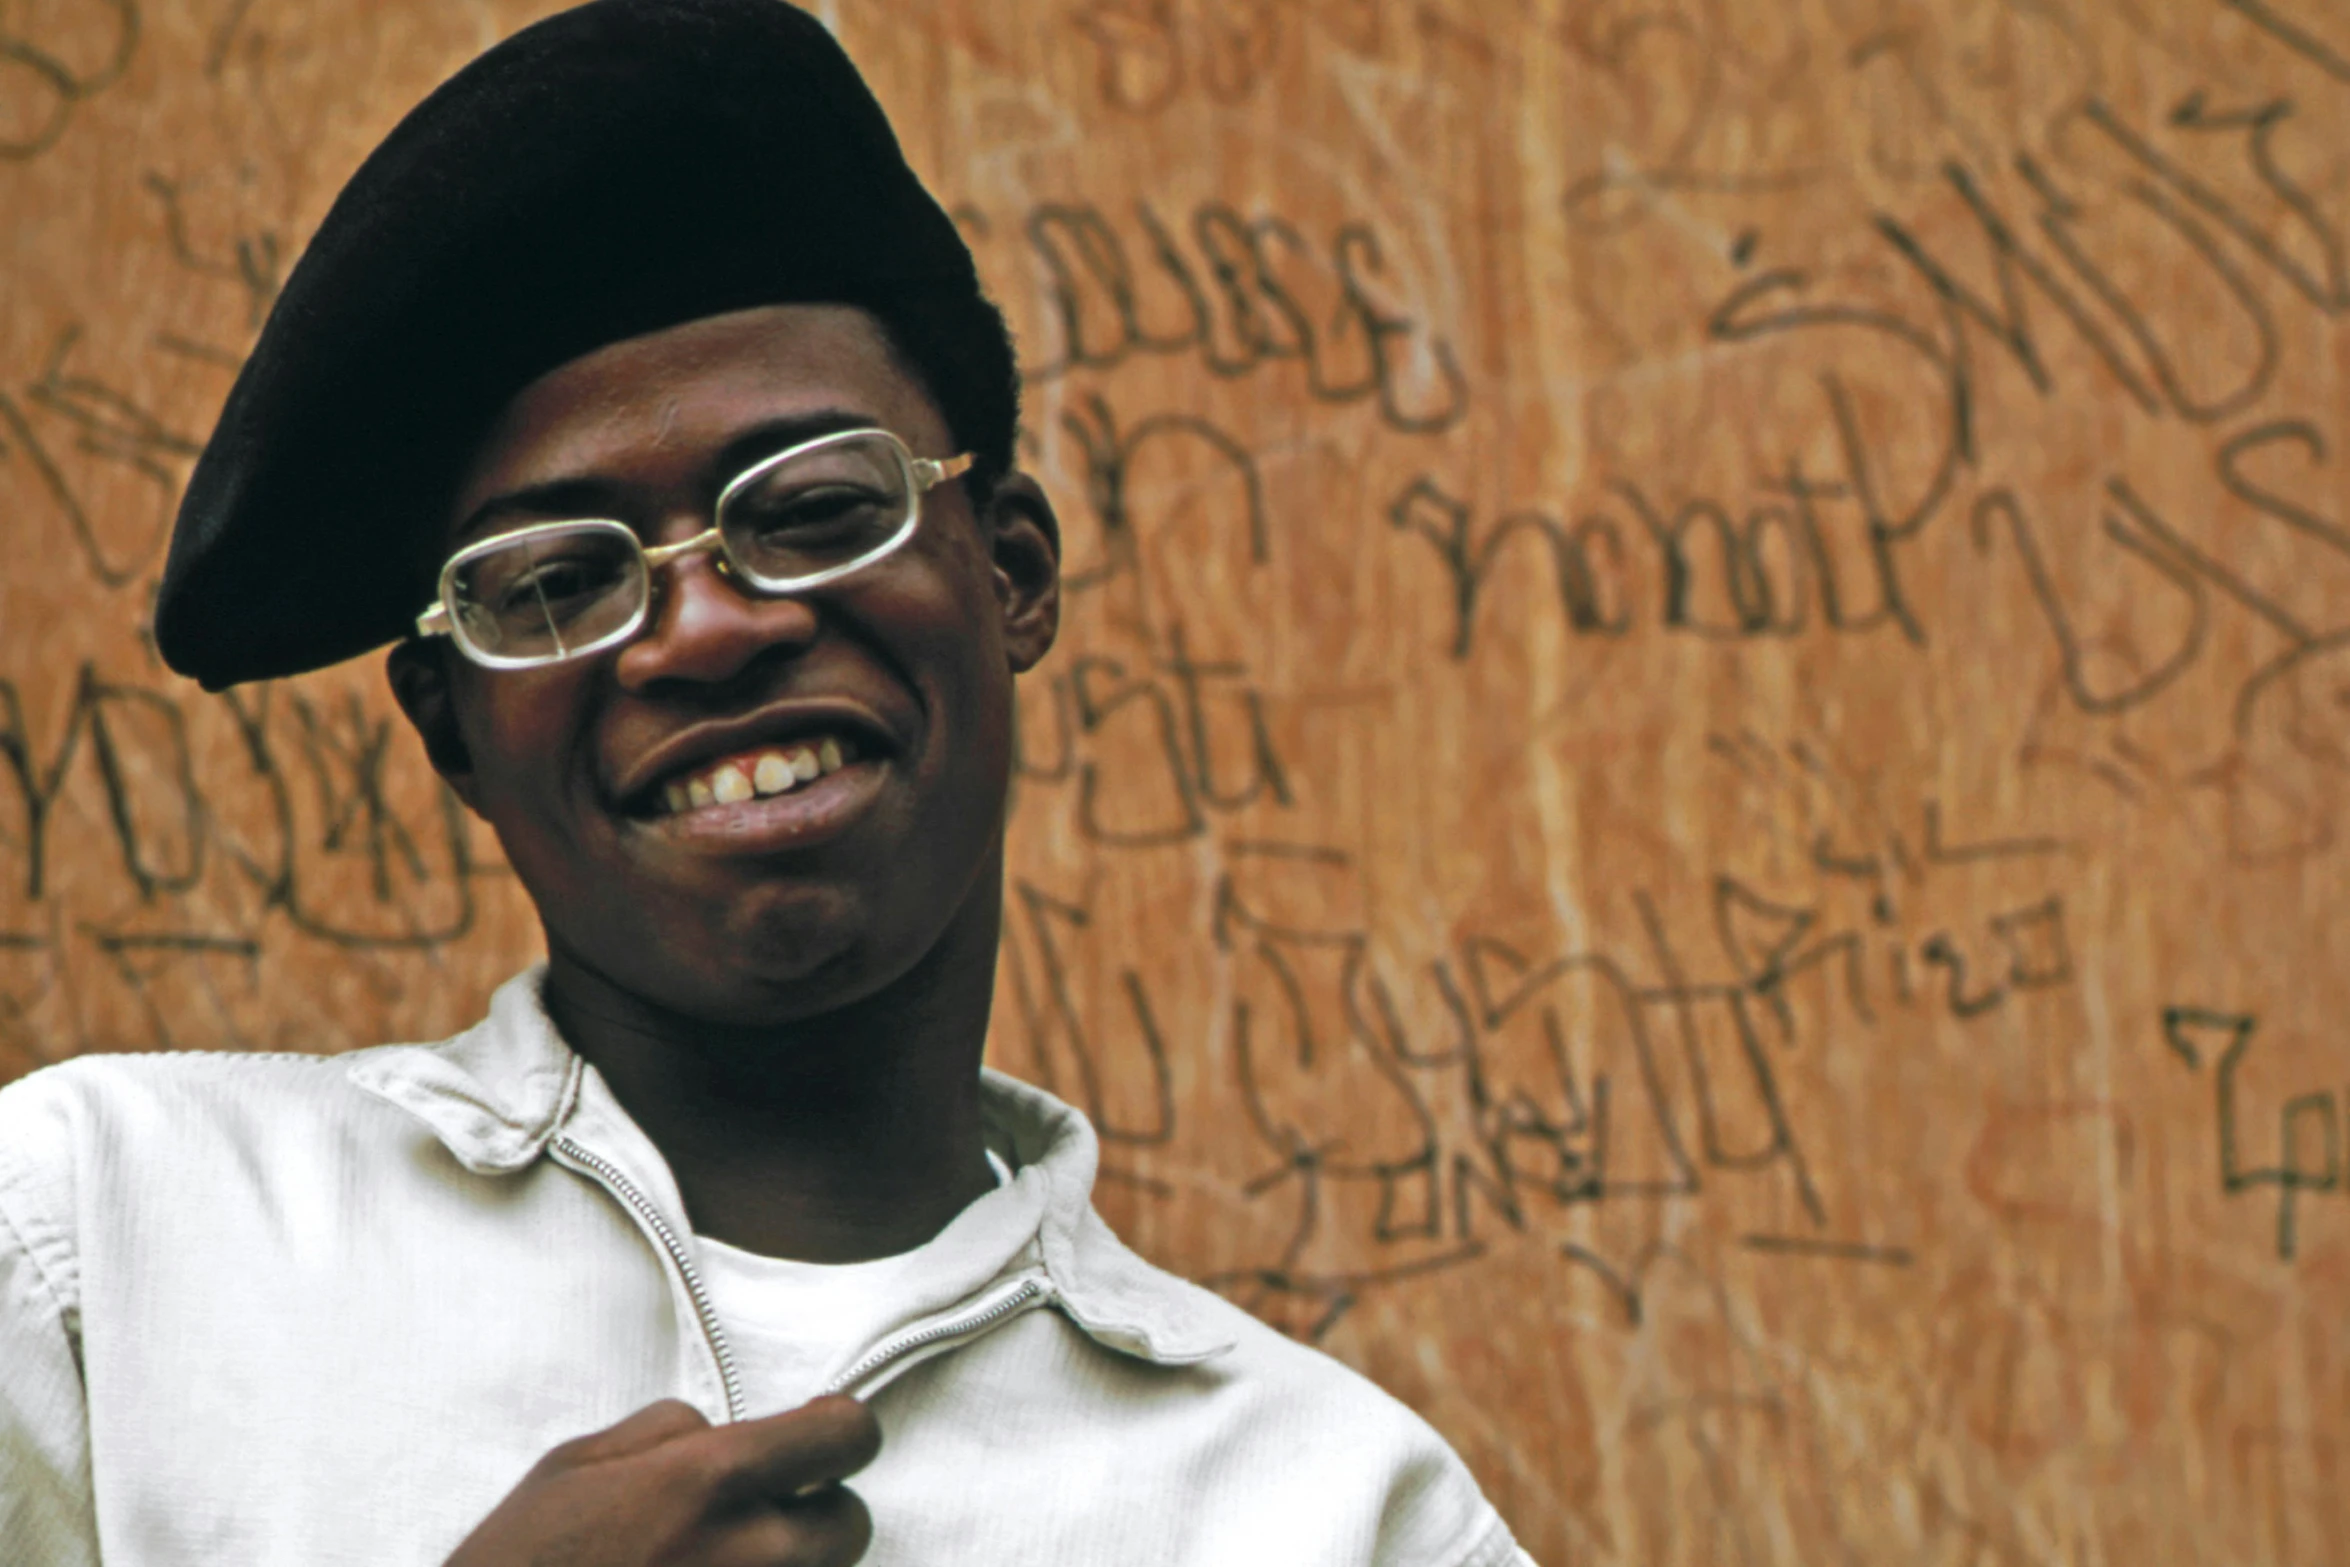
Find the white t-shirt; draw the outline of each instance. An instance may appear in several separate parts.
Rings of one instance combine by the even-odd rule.
[[[933,1239],[909,1252],[856,1263],[822,1264],[758,1255],[698,1234],[692,1239],[704,1284],[734,1352],[751,1418],[797,1407],[824,1391],[827,1383],[864,1351],[921,1312],[926,1302],[958,1299],[992,1279],[1034,1239],[1040,1212],[993,1149],[988,1154],[998,1187],[972,1202]]]

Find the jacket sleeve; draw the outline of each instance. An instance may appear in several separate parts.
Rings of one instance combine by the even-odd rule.
[[[0,1112],[0,1541],[8,1542],[7,1561],[26,1567],[99,1567],[91,1476],[87,1408],[80,1365],[78,1288],[70,1236],[43,1213],[27,1171],[6,1146],[7,1116]]]
[[[1367,1567],[1536,1567],[1460,1458],[1423,1419],[1394,1406],[1406,1421],[1404,1456],[1395,1469]]]

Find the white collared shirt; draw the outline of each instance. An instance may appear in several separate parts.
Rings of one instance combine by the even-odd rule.
[[[910,1251],[854,1263],[828,1264],[759,1255],[697,1233],[690,1244],[702,1278],[733,1351],[749,1417],[755,1418],[797,1407],[822,1394],[899,1320],[908,1279],[928,1278],[968,1296],[1013,1269],[1034,1238],[1041,1211],[1035,1195],[1017,1189],[1013,1173],[999,1153],[987,1151],[996,1187],[965,1207],[939,1234]]]

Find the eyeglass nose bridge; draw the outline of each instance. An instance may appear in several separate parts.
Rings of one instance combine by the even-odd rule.
[[[637,551],[641,572],[641,598],[627,625],[617,629],[603,646],[624,647],[664,635],[664,618],[681,611],[683,583],[663,581],[662,567],[699,555],[707,555],[712,572],[726,584],[717,590],[722,598],[729,593],[755,604],[795,595],[776,592],[737,565],[722,527],[715,524],[686,539],[666,545],[649,546],[639,541]]]
[[[669,545],[639,548],[647,571],[695,553],[715,552],[717,569],[723,574],[733,574],[721,529],[714,525],[688,539]]]
[[[648,613],[661,602],[663,595],[656,579],[657,568],[696,554],[711,554],[713,569],[719,576],[732,579],[737,573],[721,527],[714,525],[689,538],[669,545],[647,547],[640,544],[639,552],[645,572],[645,595]],[[748,584],[737,583],[738,590]]]
[[[715,524],[688,538],[668,545],[637,547],[643,571],[643,597],[627,628],[612,639],[615,646],[633,641],[654,627],[675,589],[664,590],[659,578],[659,567],[699,554],[710,555],[713,572],[729,581],[740,595],[756,599],[781,596],[766,592],[762,586],[744,578],[734,563],[721,526]]]

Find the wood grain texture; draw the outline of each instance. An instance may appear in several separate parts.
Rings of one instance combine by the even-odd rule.
[[[2350,1559],[2350,1208],[2344,813],[2350,781],[2350,15],[2330,0],[1125,0],[842,0],[830,11],[1018,326],[1029,389],[1026,453],[1062,506],[1072,598],[1064,643],[1026,685],[995,1060],[1088,1108],[1107,1139],[1104,1205],[1141,1248],[1370,1373],[1442,1428],[1544,1562],[2303,1563]],[[49,0],[0,7],[0,538],[0,1077],[85,1050],[336,1049],[452,1031],[537,944],[535,920],[486,835],[449,806],[367,661],[292,683],[207,698],[160,669],[140,633],[178,485],[286,264],[356,160],[432,82],[546,6],[471,0]]]

